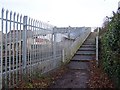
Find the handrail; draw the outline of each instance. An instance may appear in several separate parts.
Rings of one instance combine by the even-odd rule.
[[[99,65],[98,61],[99,63],[98,59],[100,58],[98,58],[99,52],[98,54],[99,51],[98,49],[99,47],[98,43],[99,44],[98,40],[99,38],[98,39],[99,35],[99,29],[98,27],[96,38],[96,61],[97,67]]]
[[[98,66],[98,36],[96,36],[96,63]]]

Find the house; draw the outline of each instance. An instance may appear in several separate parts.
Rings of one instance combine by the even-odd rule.
[[[8,49],[11,49],[12,52],[14,50],[16,53],[16,44],[19,44],[17,46],[19,51],[20,49],[22,52],[23,40],[23,34],[24,34],[23,30],[10,30],[12,31],[8,32],[7,37],[8,42],[7,40],[8,44],[7,42]],[[51,42],[47,39],[42,38],[38,37],[40,36],[40,31],[39,33],[37,32],[36,34],[36,31],[28,30],[27,30],[26,34],[27,32],[26,36],[27,35],[26,39],[27,38],[26,40],[27,42],[26,46],[27,44],[27,50],[30,50],[34,48],[31,48],[35,45],[38,45],[36,46],[41,45],[49,44]],[[10,44],[11,42],[11,46]]]

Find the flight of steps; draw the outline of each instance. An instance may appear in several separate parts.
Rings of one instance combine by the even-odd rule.
[[[55,81],[55,84],[51,85],[51,88],[88,88],[88,81],[90,76],[89,74],[90,70],[89,67],[89,63],[91,60],[95,60],[95,55],[96,57],[95,52],[96,51],[95,48],[96,48],[95,43],[95,37],[96,37],[94,32],[92,32],[88,37],[86,40],[76,53],[69,63],[68,65],[67,63],[68,71],[61,76],[61,78]]]
[[[94,57],[96,57],[96,53],[95,50],[96,52],[95,38],[96,35],[93,31],[93,33],[91,33],[83,44],[78,50],[72,59],[69,64],[69,68],[72,69],[89,69],[88,65],[89,61],[97,59]]]

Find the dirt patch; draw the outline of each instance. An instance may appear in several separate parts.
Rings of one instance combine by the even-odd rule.
[[[71,70],[70,66],[71,67],[71,65],[68,65],[72,63],[70,63],[67,65],[69,68],[67,71],[67,72],[64,73],[60,78],[55,81],[55,83],[50,85],[50,88],[88,88],[88,87],[87,83],[88,85],[89,75],[89,70],[85,68],[86,69],[80,69],[77,67],[77,69],[73,69],[73,68]],[[87,64],[85,65],[88,65],[88,62],[83,62]],[[74,65],[72,67],[76,67],[76,65],[72,64]],[[79,63],[81,62],[76,62]]]
[[[112,81],[109,79],[106,73],[104,73],[102,69],[97,67],[95,61],[91,61],[88,66],[90,67],[90,70],[73,70],[68,68],[67,65],[61,67],[54,72],[50,73],[49,75],[37,78],[37,77],[33,79],[29,82],[24,82],[26,81],[21,82],[19,86],[15,88],[114,88]]]
[[[89,76],[88,71],[82,70],[70,70],[68,71],[60,78],[56,80],[54,84],[51,85],[50,88],[86,88],[89,86],[87,85]]]
[[[63,66],[53,72],[48,74],[49,75],[45,75],[44,77],[44,75],[37,77],[36,77],[31,80],[31,77],[29,80],[29,77],[27,81],[25,81],[25,80],[20,82],[20,84],[14,88],[47,88],[52,84],[54,84],[56,80],[60,78],[68,69],[67,70],[66,66]]]
[[[88,85],[89,85],[89,88],[114,88],[112,81],[108,78],[107,74],[100,68],[99,69],[96,65],[96,62],[94,61],[93,60],[90,64],[90,77]]]

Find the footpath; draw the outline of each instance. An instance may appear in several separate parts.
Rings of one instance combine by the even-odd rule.
[[[96,49],[95,40],[96,34],[93,32],[92,32],[83,44],[78,50],[74,56],[68,64],[61,66],[61,67],[50,74],[45,76],[39,76],[39,79],[36,75],[36,79],[34,79],[28,83],[24,82],[21,83],[20,86],[16,87],[17,88],[114,88],[113,84],[104,71],[105,70],[102,70],[100,66],[99,69],[96,65]]]
[[[96,52],[95,54],[96,49],[95,40],[95,34],[93,31],[93,34],[92,32],[83,44],[76,53],[70,62],[67,66],[68,70],[60,77],[62,78],[57,79],[54,84],[51,85],[50,88],[88,88],[88,83],[90,76],[90,62],[95,60],[96,54],[95,56]]]

